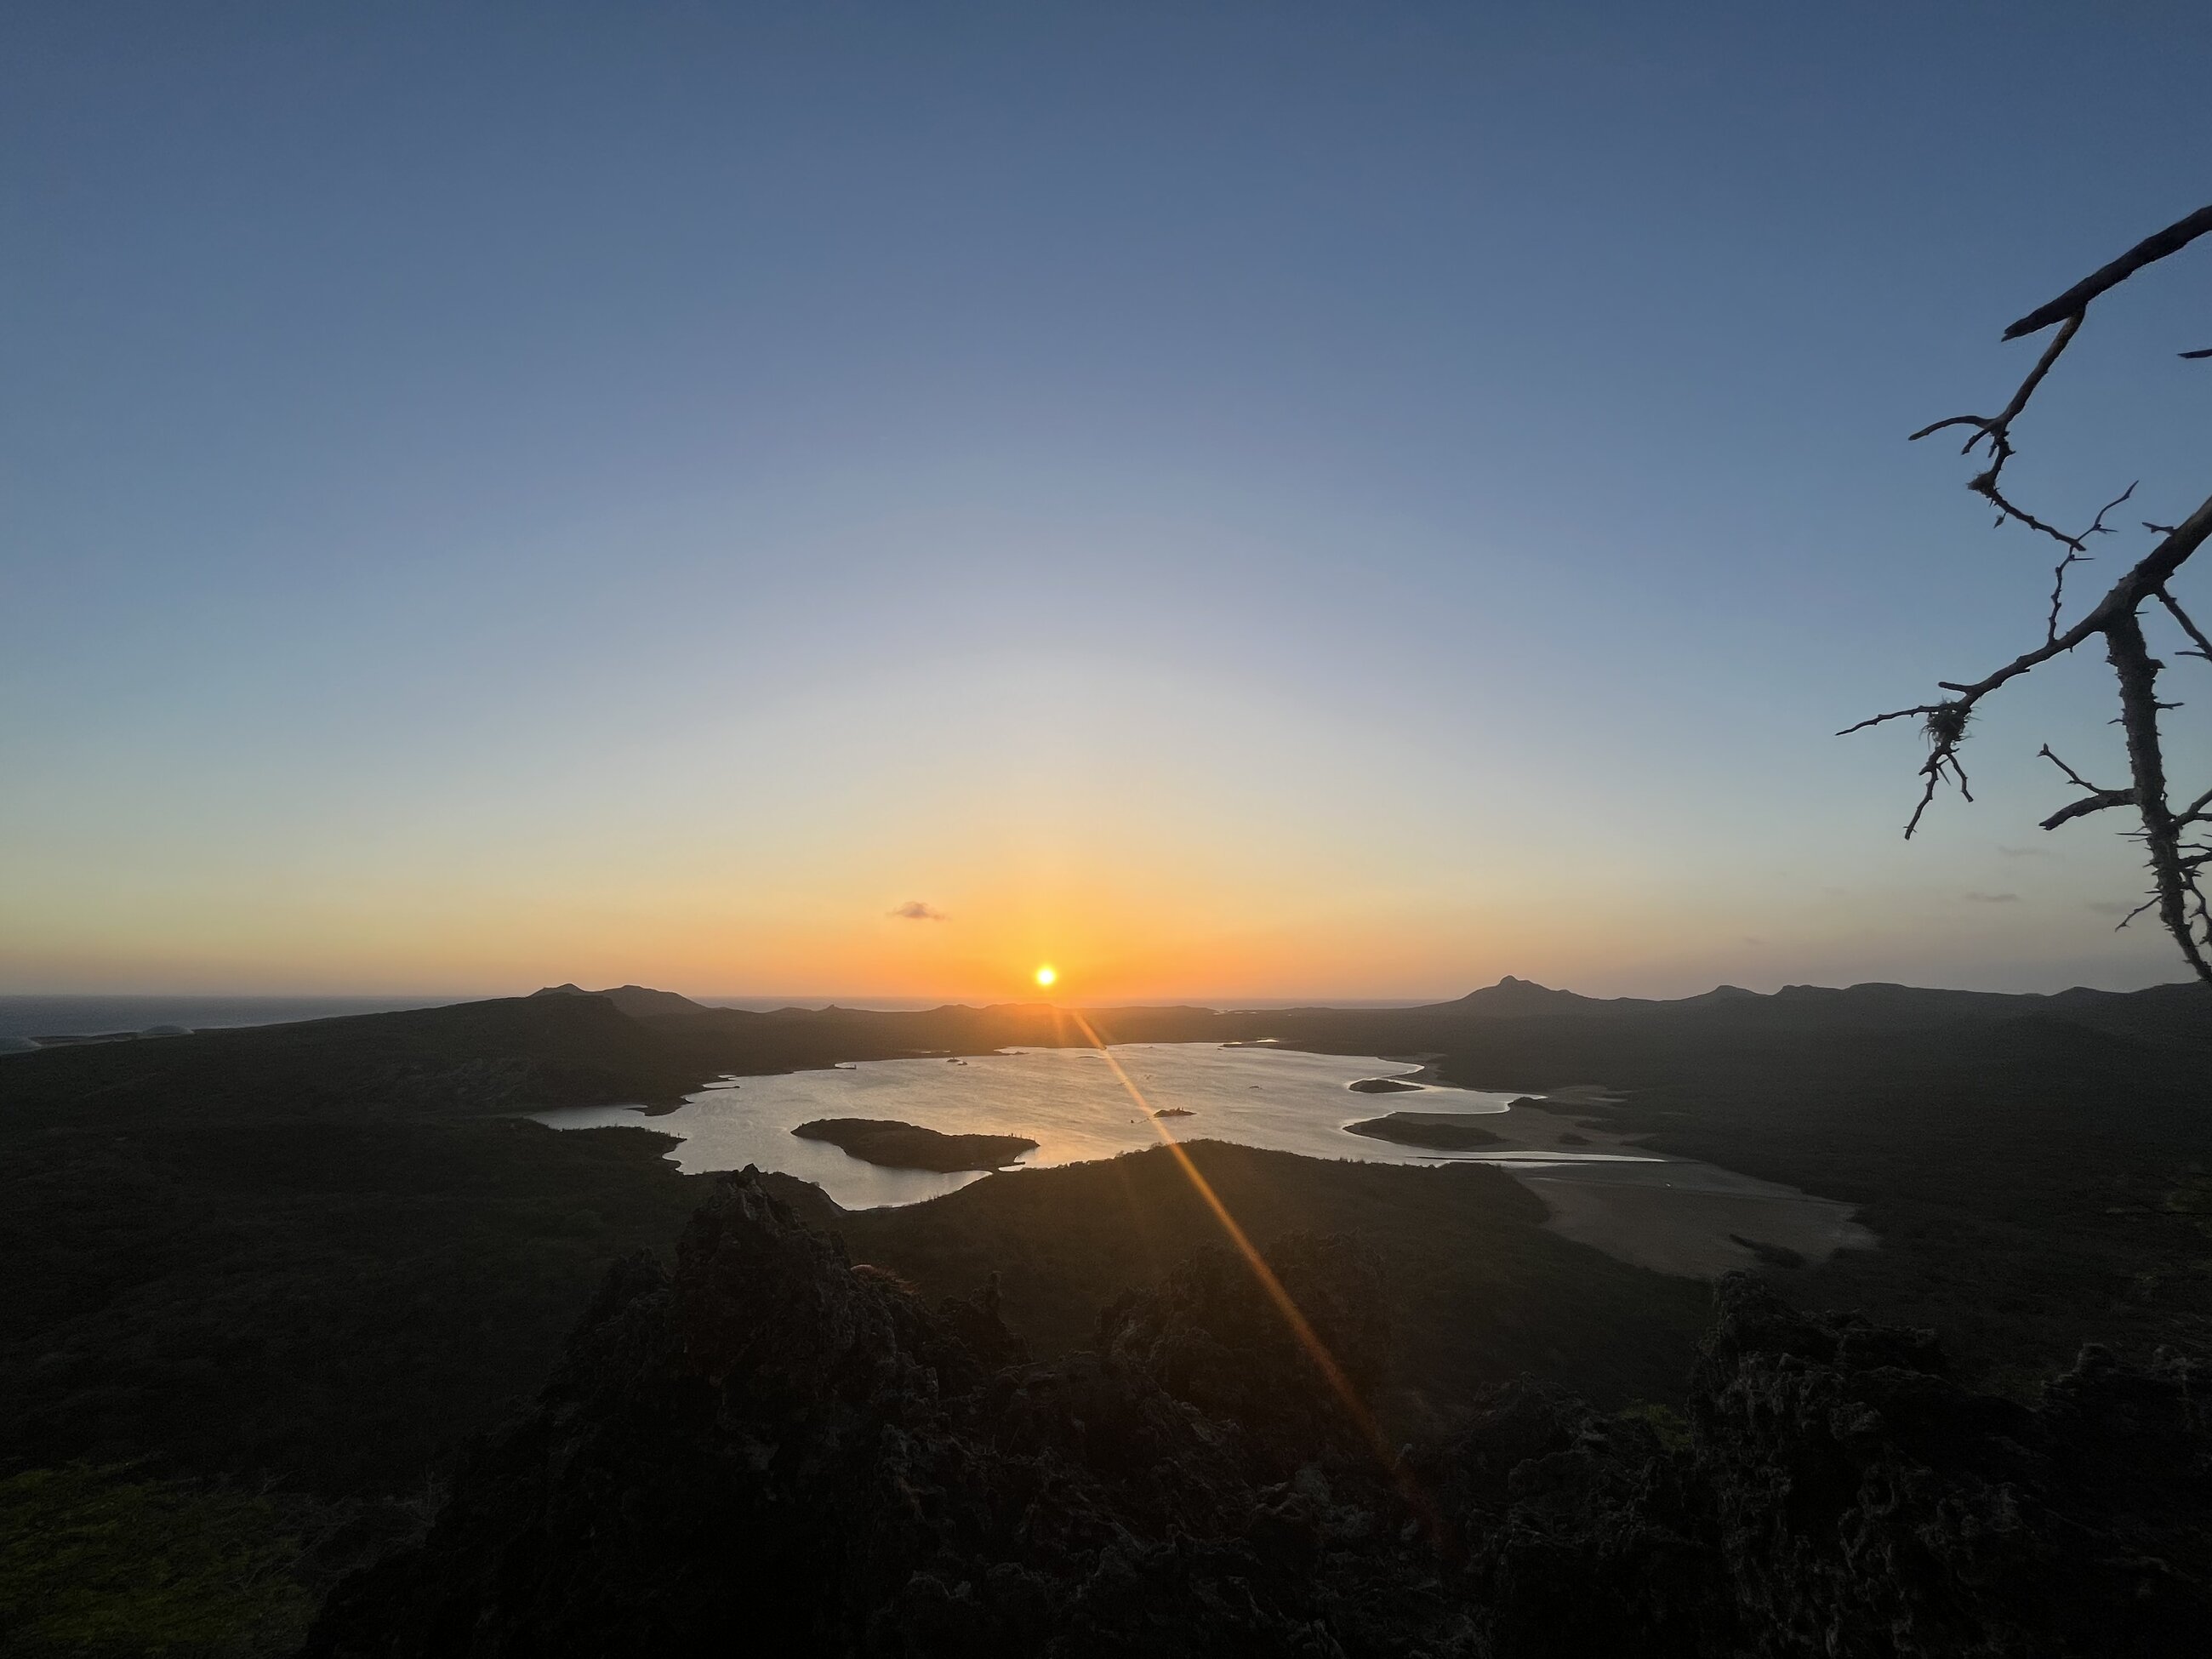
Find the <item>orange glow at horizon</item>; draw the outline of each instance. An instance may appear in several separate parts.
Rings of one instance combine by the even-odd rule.
[[[1481,866],[1458,873],[1454,891],[1363,884],[1345,869],[1310,869],[1245,847],[1243,867],[1221,868],[1213,843],[1114,854],[1069,831],[1052,859],[1005,844],[902,852],[878,872],[857,853],[817,870],[795,854],[786,878],[767,886],[664,850],[650,860],[571,869],[552,850],[521,846],[493,864],[269,882],[216,904],[214,888],[120,886],[94,908],[64,916],[55,890],[22,885],[0,915],[0,980],[124,991],[420,994],[464,998],[520,994],[542,985],[643,983],[704,999],[990,1003],[1073,998],[1092,1006],[1364,998],[1447,999],[1510,973],[1596,994],[1677,994],[1748,978],[1734,931],[1777,926],[1776,917],[1718,902],[1709,890],[1644,896],[1593,918],[1586,891],[1571,904],[1540,883],[1494,892]],[[1861,936],[1843,927],[1856,912],[1823,910],[1809,956],[1845,957]],[[1854,959],[1804,963],[1801,978],[1864,969]],[[927,914],[904,918],[893,907],[915,893],[927,896]]]

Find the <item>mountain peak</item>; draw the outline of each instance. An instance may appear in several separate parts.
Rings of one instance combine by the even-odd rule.
[[[1482,988],[1443,1006],[1482,1015],[1512,1015],[1581,1012],[1590,1005],[1590,1000],[1571,991],[1556,989],[1508,974],[1492,985]]]
[[[572,981],[556,986],[549,986],[532,994],[532,999],[556,996],[593,996],[604,998],[625,1014],[635,1018],[707,1012],[708,1009],[678,994],[632,984],[596,991],[586,991]]]
[[[1502,976],[1495,984],[1470,994],[1480,995],[1504,992],[1518,994],[1538,994],[1548,997],[1574,996],[1576,993],[1547,987],[1537,981],[1508,974]]]

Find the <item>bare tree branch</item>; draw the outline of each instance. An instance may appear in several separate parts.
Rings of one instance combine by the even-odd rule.
[[[2008,518],[2057,540],[2077,556],[2081,551],[2081,538],[2070,537],[2008,501],[1998,484],[2002,470],[2015,453],[2010,440],[2011,422],[2021,414],[2051,369],[2079,331],[2083,319],[2078,314],[2069,319],[2001,412],[1995,416],[1959,416],[1942,420],[1910,434],[1913,441],[1954,426],[1966,425],[1973,428],[1960,453],[1968,454],[1985,441],[1989,447],[1989,464],[1967,486],[1987,500],[1998,510],[2000,522]]]
[[[1965,424],[1978,428],[1976,434],[1969,437],[1960,453],[1971,453],[1975,446],[1986,439],[1994,444],[2001,442],[2012,421],[2022,412],[2047,374],[2078,331],[2083,319],[2079,314],[2069,319],[2065,326],[2055,337],[2001,413],[1995,416],[1957,416],[1936,422],[1910,434],[1908,441],[1915,441],[1951,427]]]
[[[2115,925],[2114,932],[2123,931],[2136,918],[2156,906],[2158,902],[2158,898],[2154,896],[2136,907]]]
[[[2161,605],[2193,641],[2195,649],[2185,651],[2180,654],[2196,656],[2212,662],[2212,641],[2162,586],[2155,595]]]
[[[2083,777],[2054,752],[2047,744],[2038,750],[2039,757],[2050,759],[2067,779],[2077,787],[2095,793],[2109,793],[2116,792],[2105,789]]]
[[[2066,552],[2054,568],[2052,590],[2046,624],[2046,638],[2055,638],[2063,605],[2066,573],[2070,565],[2088,560],[2085,547],[2089,536],[2113,533],[2104,523],[2106,514],[2129,500],[2139,482],[2130,483],[2120,495],[2100,509],[2094,520],[2081,537],[2069,541]]]
[[[2192,867],[2184,866],[2179,823],[2166,801],[2166,776],[2154,683],[2161,665],[2150,656],[2137,615],[2131,609],[2106,627],[2108,658],[2118,679],[2130,771],[2135,779],[2134,800],[2141,814],[2160,915],[2191,966],[2207,982],[2212,982],[2212,966],[2195,937],[2187,904],[2193,897],[2200,914],[2204,903]]]
[[[2210,205],[2143,241],[2005,331],[2008,340],[2058,324],[2059,330],[1998,415],[1951,416],[1911,434],[1915,440],[1960,425],[1971,428],[1962,454],[1986,443],[1987,465],[1968,483],[2007,520],[2058,541],[2064,550],[2054,568],[2043,643],[1976,681],[1938,681],[1942,698],[1882,713],[1844,728],[1846,734],[1907,718],[1919,720],[1929,750],[1918,771],[1923,787],[1904,832],[1911,839],[1940,789],[1948,783],[1972,800],[1959,752],[1982,701],[2004,685],[2095,638],[2102,640],[2117,690],[2130,781],[2124,788],[2094,784],[2045,745],[2040,751],[2081,794],[2041,821],[2045,830],[2119,806],[2135,810],[2153,885],[2150,899],[2118,925],[2153,909],[2197,977],[2212,983],[2212,906],[2201,883],[2212,865],[2212,842],[2202,839],[2212,820],[2212,787],[2177,811],[2169,800],[2163,717],[2181,706],[2157,696],[2156,680],[2164,665],[2151,654],[2141,613],[2155,602],[2191,641],[2183,654],[2212,661],[2212,641],[2172,595],[2168,584],[2212,534],[2212,496],[2177,526],[2144,525],[2160,539],[2069,627],[2060,629],[2069,570],[2087,559],[2090,538],[2112,532],[2106,518],[2134,495],[2135,483],[2100,508],[2086,531],[2072,536],[2013,502],[1999,482],[2014,453],[2011,429],[2079,331],[2090,304],[2133,275],[2212,230]],[[2190,358],[2212,357],[2209,350],[2180,354]]]
[[[2212,231],[2212,205],[2208,205],[2142,241],[2050,302],[2021,318],[2008,327],[2002,337],[2008,341],[2033,333],[2063,319],[2081,316],[2091,302],[2142,268],[2176,252],[2197,237]]]
[[[2136,797],[2132,788],[2102,792],[2098,794],[2071,804],[2042,820],[2039,827],[2047,831],[2055,830],[2069,821],[2112,807],[2134,805]]]

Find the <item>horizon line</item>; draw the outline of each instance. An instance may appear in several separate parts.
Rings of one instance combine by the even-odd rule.
[[[1423,1006],[1459,1001],[1474,992],[1462,991],[1358,996],[1316,993],[1266,995],[1242,993],[1138,995],[1108,1000],[1079,1000],[1069,997],[843,991],[834,993],[672,992],[704,1006],[767,1011],[785,1007],[838,1007],[866,1012],[871,1005],[906,1004],[889,1012],[951,1006],[1052,1006],[1094,1008],[1194,1006],[1224,1012],[1300,1007],[1381,1008]],[[528,991],[446,990],[367,991],[342,990],[84,989],[45,990],[0,989],[0,1000],[143,1000],[383,1002],[422,1007],[529,998],[547,986]],[[1764,997],[1798,988],[1844,990],[1875,985],[1940,993],[2027,997],[2057,995],[2081,989],[2123,995],[2196,981],[2183,978],[2119,991],[2076,981],[2051,991],[1998,990],[1982,987],[1918,984],[1902,980],[1855,980],[1843,985],[1792,980],[1763,991],[1728,981],[1674,995],[1589,994],[1510,975],[1474,988],[1483,991],[1509,981],[1595,1000],[1666,1002],[1686,1000],[1723,989]],[[643,989],[666,990],[670,988],[625,981]]]

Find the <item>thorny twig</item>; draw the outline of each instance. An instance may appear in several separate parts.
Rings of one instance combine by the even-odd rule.
[[[2212,231],[2211,205],[2154,234],[2005,331],[2008,341],[2057,325],[2059,330],[1998,415],[1949,416],[1911,434],[1915,440],[1960,425],[1971,428],[1962,454],[1987,445],[1987,464],[1967,486],[1996,507],[1999,525],[2008,520],[2059,542],[2064,551],[2055,568],[2044,643],[1976,682],[1938,682],[1945,698],[1881,714],[1844,729],[1849,733],[1905,718],[1920,720],[1930,750],[1919,771],[1923,787],[1904,832],[1912,836],[1942,784],[1951,782],[1967,801],[1972,799],[1959,751],[1981,700],[2003,685],[2095,637],[2102,639],[2115,679],[2130,782],[2123,789],[2094,785],[2045,746],[2039,751],[2084,795],[2042,820],[2045,830],[2114,807],[2135,808],[2152,884],[2149,898],[2119,925],[2154,908],[2197,976],[2212,983],[2212,908],[2201,881],[2212,859],[2212,787],[2179,811],[2169,803],[2161,718],[2180,705],[2158,698],[2155,680],[2164,666],[2152,653],[2142,624],[2142,611],[2154,601],[2191,641],[2178,653],[2212,661],[2212,641],[2168,590],[2171,580],[2212,533],[2212,497],[2177,526],[2143,525],[2161,539],[2071,626],[2060,629],[2068,571],[2087,559],[2089,538],[2112,532],[2105,518],[2133,496],[2134,483],[2100,510],[2086,531],[2071,536],[2010,501],[1999,481],[2014,453],[2012,428],[2080,330],[2090,303],[2141,270]],[[2179,354],[2189,360],[2212,357],[2209,349]]]
[[[2046,621],[2046,639],[2055,638],[2063,606],[2066,573],[2071,564],[2088,560],[2085,544],[2092,535],[2113,533],[2104,522],[2105,515],[2130,499],[2139,482],[2130,483],[2120,495],[2100,509],[2094,520],[2081,537],[2074,538],[2060,538],[2066,544],[2066,551],[2054,568],[2052,590]]]
[[[2135,804],[2135,789],[2106,789],[2088,781],[2056,755],[2046,744],[2039,750],[2039,756],[2050,759],[2072,783],[2088,793],[2085,798],[2067,806],[2042,821],[2041,827],[2047,830],[2057,828],[2060,823],[2111,807]]]
[[[2162,586],[2155,595],[2162,605],[2194,643],[2194,649],[2185,648],[2178,654],[2199,657],[2212,663],[2212,641]]]

